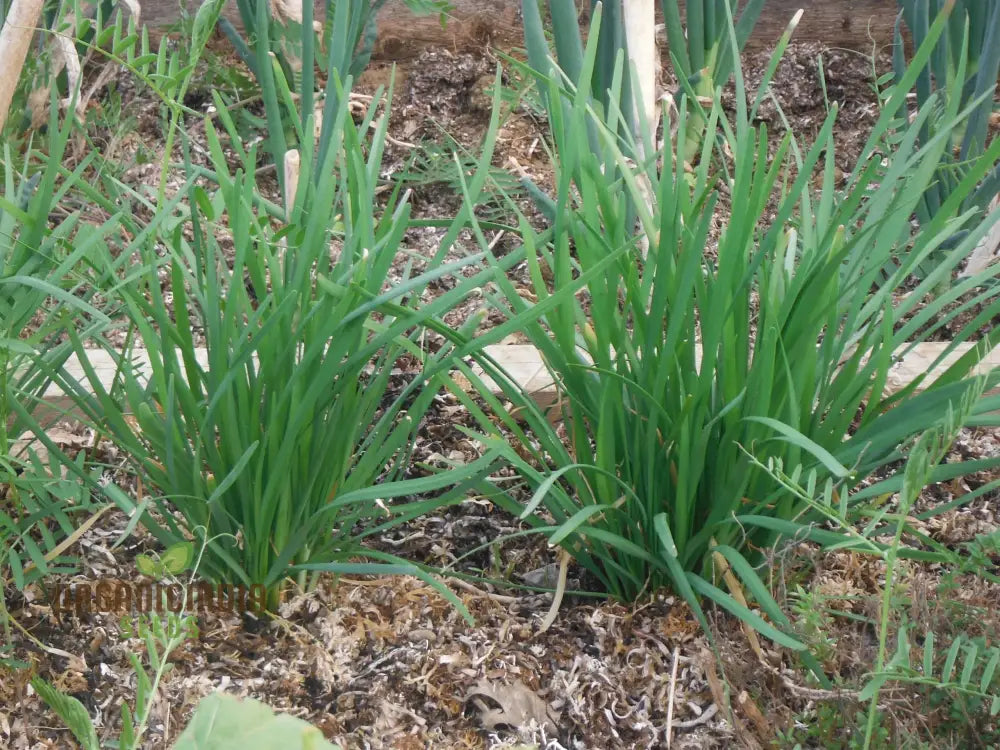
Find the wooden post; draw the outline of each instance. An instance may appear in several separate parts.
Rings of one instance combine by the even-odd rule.
[[[0,73],[0,131],[2,131],[8,116],[14,93],[17,87],[30,44],[40,17],[43,0],[14,0],[0,32],[0,63],[4,67]]]

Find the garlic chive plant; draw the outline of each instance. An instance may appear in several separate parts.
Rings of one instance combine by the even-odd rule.
[[[461,272],[482,260],[481,255],[448,265],[431,258],[424,273],[415,276],[401,242],[410,224],[410,206],[397,189],[382,209],[377,191],[388,116],[377,97],[357,125],[345,106],[330,123],[329,146],[319,162],[308,141],[299,163],[295,198],[283,220],[274,220],[257,195],[253,174],[256,155],[251,147],[237,172],[230,173],[222,141],[210,123],[205,124],[218,190],[209,193],[190,178],[173,203],[159,210],[174,217],[138,235],[128,250],[143,259],[141,279],[122,290],[128,317],[150,361],[149,380],[132,365],[129,351],[119,355],[122,401],[88,368],[92,398],[76,384],[65,382],[93,423],[121,447],[153,495],[135,499],[111,486],[107,490],[135,524],[140,522],[165,547],[193,537],[206,545],[199,571],[206,579],[267,586],[269,610],[274,607],[289,576],[306,586],[319,574],[410,574],[424,577],[460,608],[461,602],[417,567],[368,547],[364,541],[418,515],[463,499],[470,484],[488,474],[496,459],[490,454],[450,471],[411,478],[410,460],[419,423],[448,376],[450,346],[430,354],[421,345],[426,327],[443,328],[442,314],[493,276],[492,269],[464,278]],[[416,304],[428,283],[453,274],[460,282],[435,303]],[[392,372],[405,360],[414,371],[410,385],[392,384]],[[223,113],[221,123],[236,137],[236,125]],[[203,337],[207,361],[195,356]],[[231,256],[219,237],[231,238]]]
[[[0,152],[0,173],[4,174],[0,202],[0,483],[7,485],[6,498],[0,506],[0,587],[10,580],[19,589],[54,569],[65,569],[60,543],[74,532],[73,515],[81,510],[97,510],[87,490],[58,470],[63,459],[80,472],[83,458],[70,463],[44,435],[43,429],[61,416],[56,408],[43,402],[47,390],[72,353],[72,345],[61,338],[62,331],[70,326],[82,336],[97,335],[112,323],[99,296],[113,286],[113,278],[125,261],[112,259],[108,246],[131,221],[121,213],[108,212],[106,221],[96,226],[86,220],[84,210],[59,211],[67,197],[82,189],[97,156],[86,157],[70,171],[62,164],[75,127],[71,117],[60,122],[58,95],[51,93],[46,153],[30,149],[22,161],[6,143]],[[41,432],[47,451],[21,437]]]
[[[1000,154],[1000,140],[989,146],[931,220],[917,228],[909,220],[963,117],[953,108],[923,144],[916,137],[930,110],[921,111],[897,151],[884,158],[877,148],[943,29],[935,23],[892,95],[845,187],[834,185],[834,108],[808,149],[790,131],[769,151],[769,133],[755,119],[781,52],[780,45],[755,101],[748,106],[740,69],[736,67],[736,113],[726,114],[717,94],[706,109],[707,127],[721,136],[703,141],[697,165],[686,168],[667,152],[637,165],[622,146],[618,122],[609,123],[588,93],[598,51],[593,37],[580,64],[580,89],[555,112],[555,194],[551,228],[541,235],[522,225],[535,302],[529,302],[503,277],[491,300],[509,316],[507,328],[523,330],[540,352],[558,387],[557,409],[567,440],[498,367],[485,368],[527,425],[520,423],[492,401],[503,427],[521,441],[516,451],[476,403],[465,400],[481,421],[483,443],[504,455],[522,479],[522,486],[481,481],[481,491],[574,558],[609,595],[628,601],[663,585],[682,594],[705,626],[703,602],[712,601],[781,644],[802,649],[756,568],[768,548],[784,537],[812,537],[825,544],[851,544],[851,538],[815,528],[823,516],[785,489],[755,463],[779,459],[784,467],[798,467],[847,506],[860,482],[900,461],[907,444],[942,419],[965,391],[968,374],[1000,339],[1000,330],[978,337],[980,326],[1000,313],[996,266],[927,298],[966,258],[991,224],[960,206]],[[939,362],[967,342],[980,343],[940,375],[887,396],[883,393],[897,352],[914,346],[948,325],[954,333]],[[966,232],[912,294],[899,298],[919,264],[959,231]],[[980,398],[970,409],[969,424],[995,424],[1000,396]],[[931,477],[998,464],[999,458],[933,470]],[[650,243],[645,262],[639,260],[633,208]],[[968,309],[982,310],[964,327],[955,322]],[[880,273],[891,259],[899,259],[898,270],[886,279]],[[653,201],[645,201],[643,179],[651,184]],[[1000,383],[1000,374],[991,374],[986,389]],[[562,83],[550,78],[549,91],[559,92]],[[724,567],[736,577],[723,584]]]

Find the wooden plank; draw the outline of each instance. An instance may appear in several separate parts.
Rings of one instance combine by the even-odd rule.
[[[927,383],[931,383],[973,347],[972,343],[961,343],[939,363],[932,367],[948,346],[948,342],[924,342],[907,352],[908,345],[903,345],[895,351],[898,361],[890,370],[882,396],[888,396],[902,389],[924,374],[929,374],[916,389],[916,393],[922,391]],[[497,346],[487,347],[488,352],[535,401],[542,410],[551,409],[556,403],[558,395],[554,382],[546,369],[537,350],[530,346]],[[975,374],[983,375],[1000,366],[1000,346],[991,352],[978,366]],[[500,390],[492,380],[475,367],[474,372],[481,377],[495,395],[500,395]],[[696,365],[700,364],[700,351],[696,351]],[[989,393],[998,393],[1000,389],[995,389]]]
[[[532,345],[494,345],[486,347],[486,352],[501,365],[526,393],[530,393],[541,408],[546,409],[554,404],[557,394],[554,382],[547,371],[537,350]],[[886,389],[886,395],[900,390],[919,376],[930,371],[928,381],[932,381],[971,348],[972,344],[962,344],[932,370],[931,366],[949,344],[945,342],[921,343],[904,356],[905,346],[896,351],[902,358],[891,370]],[[89,350],[88,360],[97,373],[104,387],[109,389],[116,370],[115,361],[109,353],[103,350]],[[53,416],[66,412],[73,412],[72,402],[58,386],[51,384],[44,398]],[[984,374],[1000,366],[1000,347],[997,347],[980,366],[978,372]],[[147,378],[150,371],[147,357],[142,350],[136,350],[131,360],[140,373]],[[67,373],[81,381],[85,376],[78,360],[74,355],[66,365]],[[199,348],[195,353],[197,362],[203,367],[207,367],[207,351]],[[484,381],[496,395],[501,395],[497,385],[484,376]]]
[[[378,16],[379,33],[373,55],[376,60],[406,61],[415,57],[428,46],[442,46],[457,51],[481,49],[489,45],[508,51],[524,45],[520,18],[521,0],[452,0],[454,8],[443,28],[437,16],[414,17],[402,0],[389,0]],[[749,45],[750,49],[771,46],[779,37],[798,8],[805,10],[793,41],[816,42],[833,47],[845,47],[867,52],[890,43],[897,8],[895,0],[767,0]],[[177,22],[179,15],[179,0],[148,0],[142,4],[142,21],[154,29],[163,29]],[[242,28],[235,0],[229,0],[223,14],[238,27]],[[316,14],[322,14],[326,0],[315,0]],[[196,0],[186,0],[191,14],[197,8]],[[589,7],[589,1],[577,4]],[[585,10],[580,17],[586,21]]]
[[[57,384],[50,384],[43,397],[43,404],[34,410],[33,415],[44,427],[64,419],[72,419],[82,414],[73,401]],[[102,349],[88,350],[87,360],[105,390],[110,389],[119,368],[117,363],[110,353]],[[90,392],[89,381],[77,355],[72,354],[64,367],[67,374],[78,382]],[[130,361],[145,383],[151,373],[148,356],[144,350],[135,350]],[[194,352],[197,363],[204,368],[208,368],[208,353],[206,349],[198,348]],[[183,368],[183,360],[178,356]]]

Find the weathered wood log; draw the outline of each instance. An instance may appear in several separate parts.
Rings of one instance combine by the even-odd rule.
[[[416,17],[408,10],[403,0],[389,0],[378,16],[379,33],[374,54],[375,59],[400,61],[413,58],[427,46],[444,46],[457,51],[484,47],[488,44],[506,50],[522,45],[523,40],[519,14],[520,0],[452,0],[454,9],[443,28],[436,16]],[[778,39],[797,9],[802,8],[805,12],[794,37],[796,41],[819,42],[832,47],[845,47],[865,51],[891,43],[893,25],[897,9],[895,0],[767,0],[750,43],[751,49],[769,46]],[[146,0],[142,5],[142,20],[153,29],[164,29],[177,21],[181,0]],[[230,0],[224,13],[237,27],[241,26],[235,1]],[[317,14],[322,13],[326,0],[316,0]],[[197,5],[197,0],[187,0],[189,9]]]
[[[873,45],[881,46],[892,42],[893,28],[898,10],[896,0],[766,0],[748,44],[749,49],[769,47],[777,41],[796,12],[802,8],[803,16],[793,36],[793,42],[818,42],[830,47],[844,47],[857,50],[870,51]],[[681,1],[681,16],[685,15],[686,0]]]

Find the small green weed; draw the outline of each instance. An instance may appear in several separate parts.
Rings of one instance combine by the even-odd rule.
[[[129,658],[136,675],[136,695],[134,708],[123,702],[120,709],[122,725],[118,743],[119,750],[131,750],[143,747],[142,741],[147,729],[160,684],[173,666],[166,658],[189,637],[191,632],[183,616],[176,613],[167,613],[162,616],[154,615],[144,617],[141,625],[127,635],[140,638],[144,643],[151,670],[147,672],[136,653],[129,653]],[[101,745],[91,718],[81,702],[62,692],[40,677],[32,677],[31,685],[38,694],[63,721],[84,750],[100,750]]]
[[[861,750],[865,747],[864,738],[864,724],[866,717],[864,710],[848,702],[835,702],[828,701],[818,703],[815,707],[794,717],[790,728],[777,731],[774,747],[792,750],[802,750],[806,748],[823,748],[823,750]],[[872,746],[888,750],[892,745],[889,740],[890,732],[886,726],[880,725],[877,729],[876,740]]]

